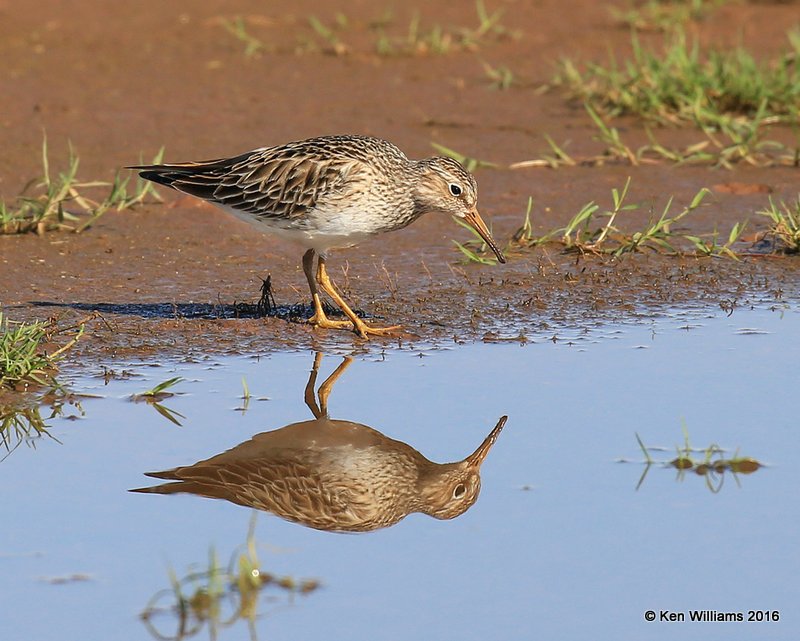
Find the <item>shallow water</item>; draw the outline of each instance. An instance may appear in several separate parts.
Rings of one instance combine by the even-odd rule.
[[[314,530],[261,513],[255,531],[263,572],[319,580],[322,588],[294,597],[277,588],[264,589],[253,629],[258,638],[396,639],[559,638],[671,639],[681,632],[710,639],[797,638],[800,558],[796,540],[800,518],[794,463],[798,449],[794,396],[800,317],[797,309],[673,314],[648,323],[608,327],[552,342],[460,346],[421,353],[397,352],[357,357],[336,382],[329,398],[330,417],[366,424],[417,449],[432,461],[457,461],[474,450],[502,414],[510,419],[482,467],[482,492],[473,508],[450,522],[415,513],[392,527],[365,534],[338,534]],[[51,419],[50,436],[17,448],[0,465],[5,521],[0,536],[3,639],[150,638],[139,616],[154,595],[169,586],[169,568],[180,577],[207,564],[212,545],[224,565],[246,538],[252,510],[219,499],[131,494],[128,489],[154,484],[142,473],[190,464],[227,450],[258,433],[312,418],[302,396],[314,358],[312,353],[287,353],[258,358],[210,358],[203,362],[127,366],[130,378],[77,377],[72,388],[103,397],[83,400],[80,420]],[[671,460],[684,441],[684,426],[694,447],[718,446],[767,465],[753,473],[707,478],[656,464],[646,470],[636,433],[659,461]],[[185,416],[178,428],[145,403],[131,403],[128,397],[174,375],[186,378],[162,404]],[[689,623],[690,610],[729,612],[780,611],[779,622]],[[178,618],[165,612],[152,619],[163,636],[175,639]],[[685,613],[686,622],[645,622],[647,610]],[[219,639],[248,638],[247,621],[217,629]],[[318,384],[343,361],[328,354],[323,359]],[[240,412],[243,376],[254,398]],[[197,626],[196,638],[210,638],[209,624]],[[88,580],[60,582],[55,579],[85,574]]]

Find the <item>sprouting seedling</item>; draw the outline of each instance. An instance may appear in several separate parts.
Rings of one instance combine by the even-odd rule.
[[[512,236],[512,240],[516,243],[523,246],[528,246],[532,244],[533,240],[533,235],[531,219],[531,214],[533,206],[533,199],[531,195],[528,198],[527,206],[523,223]]]
[[[668,199],[667,203],[659,219],[650,223],[643,231],[635,233],[614,252],[616,256],[632,251],[649,244],[672,253],[678,253],[669,241],[673,235],[671,228],[675,223],[684,218],[701,205],[705,197],[711,193],[707,188],[701,188],[694,197],[689,205],[676,215],[672,216],[668,215],[672,204],[672,198]]]
[[[500,90],[509,90],[515,83],[515,78],[514,74],[507,66],[503,65],[495,67],[484,61],[482,61],[483,68],[492,88]]]
[[[249,406],[250,401],[252,397],[250,393],[248,385],[245,377],[243,375],[242,379],[242,383],[243,393],[241,397],[243,403],[241,407],[235,408],[244,414],[247,410]]]
[[[268,401],[270,397],[262,396],[254,397],[251,393],[245,377],[243,375],[242,380],[242,388],[243,392],[241,398],[243,402],[242,406],[236,408],[236,411],[246,412],[249,407],[249,403],[253,398],[257,401]]]
[[[155,410],[165,418],[177,426],[182,426],[178,418],[185,419],[184,415],[161,404],[162,401],[175,395],[175,393],[166,390],[185,380],[183,377],[173,377],[158,384],[149,390],[133,395],[129,398],[134,402],[145,402],[152,406]]]
[[[440,144],[431,142],[431,146],[443,155],[451,158],[462,164],[467,171],[473,172],[480,168],[495,168],[499,166],[495,163],[474,158],[473,158]]]
[[[551,149],[555,154],[555,162],[550,165],[556,167],[562,165],[571,166],[575,166],[577,163],[562,147],[555,143],[551,136],[544,134],[545,139]]]
[[[493,32],[499,35],[507,33],[507,29],[499,24],[504,12],[503,9],[499,9],[490,14],[487,10],[483,0],[476,0],[476,10],[480,24],[475,32],[475,36],[482,37]]]
[[[739,241],[747,226],[748,221],[740,221],[733,225],[728,235],[727,241],[722,245],[717,244],[718,233],[716,230],[712,233],[710,241],[704,240],[701,236],[688,234],[684,234],[684,238],[691,242],[699,256],[726,256],[737,261],[740,260],[739,255],[733,250],[732,246]]]
[[[614,226],[614,222],[618,214],[622,211],[636,209],[639,205],[623,205],[629,189],[631,181],[631,177],[629,175],[621,193],[616,188],[612,188],[613,209],[608,214],[608,219],[594,245],[599,246],[606,238],[610,230],[617,231]]]
[[[336,14],[334,27],[329,27],[323,23],[320,19],[313,15],[311,15],[307,18],[309,25],[319,38],[323,40],[327,45],[327,51],[336,55],[343,55],[347,53],[350,47],[343,43],[337,34],[337,30],[343,29],[347,27],[349,22],[345,14],[340,12]]]
[[[585,109],[597,127],[600,133],[597,139],[607,145],[609,154],[627,160],[631,165],[636,166],[640,163],[636,153],[622,141],[620,133],[617,129],[606,124],[596,111],[593,109],[589,103],[585,103]]]
[[[601,208],[595,202],[589,202],[582,207],[569,221],[562,231],[562,242],[567,248],[574,247],[582,248],[590,241],[592,235],[588,230],[594,214]]]
[[[184,378],[178,376],[166,380],[156,385],[152,388],[136,395],[138,397],[142,397],[150,399],[162,400],[169,397],[174,396],[174,392],[167,392],[166,390],[185,380]]]
[[[248,32],[245,20],[242,16],[237,16],[229,20],[224,18],[221,22],[224,29],[235,38],[244,44],[244,55],[249,58],[254,56],[264,49],[264,43],[259,39]]]

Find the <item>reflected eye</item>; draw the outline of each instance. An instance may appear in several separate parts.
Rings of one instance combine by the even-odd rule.
[[[456,197],[460,196],[461,195],[463,190],[462,189],[458,184],[454,183],[450,183],[449,186],[449,190],[452,195]]]
[[[453,493],[453,498],[458,499],[462,498],[466,492],[466,488],[463,483],[459,483],[459,484],[455,486]]]

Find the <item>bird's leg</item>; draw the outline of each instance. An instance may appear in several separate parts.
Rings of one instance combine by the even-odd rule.
[[[315,418],[319,419],[324,416],[319,406],[318,406],[315,394],[315,387],[319,368],[322,358],[322,352],[316,352],[313,365],[305,388],[304,397],[305,402],[311,411]]]
[[[312,297],[312,302],[314,309],[314,314],[308,320],[309,323],[322,328],[346,328],[351,329],[354,325],[349,321],[337,321],[328,319],[323,309],[322,302],[318,292],[316,280],[313,271],[314,249],[309,249],[303,256],[302,263],[304,272],[308,282]]]
[[[328,417],[328,412],[327,405],[329,396],[334,385],[338,379],[352,362],[352,358],[348,357],[344,357],[342,362],[328,378],[322,383],[317,392],[319,399],[320,407],[321,411],[325,417]]]
[[[319,285],[325,293],[329,295],[350,320],[354,326],[354,330],[361,338],[367,338],[369,334],[376,335],[387,335],[400,328],[399,325],[382,328],[371,327],[355,314],[336,290],[329,278],[325,265],[325,260],[323,256],[318,257],[317,281]]]

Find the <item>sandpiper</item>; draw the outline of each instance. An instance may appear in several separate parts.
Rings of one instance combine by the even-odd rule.
[[[313,138],[273,147],[264,147],[230,158],[196,162],[132,166],[144,178],[213,203],[264,231],[299,243],[306,248],[302,263],[312,296],[314,311],[308,322],[323,328],[348,328],[362,337],[389,334],[400,326],[373,327],[364,322],[347,304],[333,286],[326,269],[327,252],[332,249],[350,247],[370,236],[403,228],[424,214],[432,212],[450,215],[465,221],[476,230],[502,263],[506,261],[477,210],[477,184],[473,176],[456,160],[446,157],[411,160],[394,144],[374,137],[351,135],[338,135]],[[330,320],[324,312],[319,289],[328,294],[349,320]],[[318,257],[316,277],[314,273],[315,253]]]
[[[477,500],[481,485],[480,468],[508,418],[504,415],[474,452],[461,461],[441,464],[430,461],[410,445],[391,438],[366,425],[328,418],[327,400],[334,383],[352,361],[347,357],[319,388],[317,401],[313,392],[322,355],[317,353],[305,393],[305,399],[315,418],[259,434],[227,451],[194,464],[146,475],[169,482],[131,490],[143,493],[168,494],[185,493],[226,500],[239,505],[267,511],[287,520],[320,530],[343,532],[365,532],[394,525],[411,513],[421,512],[439,519],[453,519],[468,510]]]

